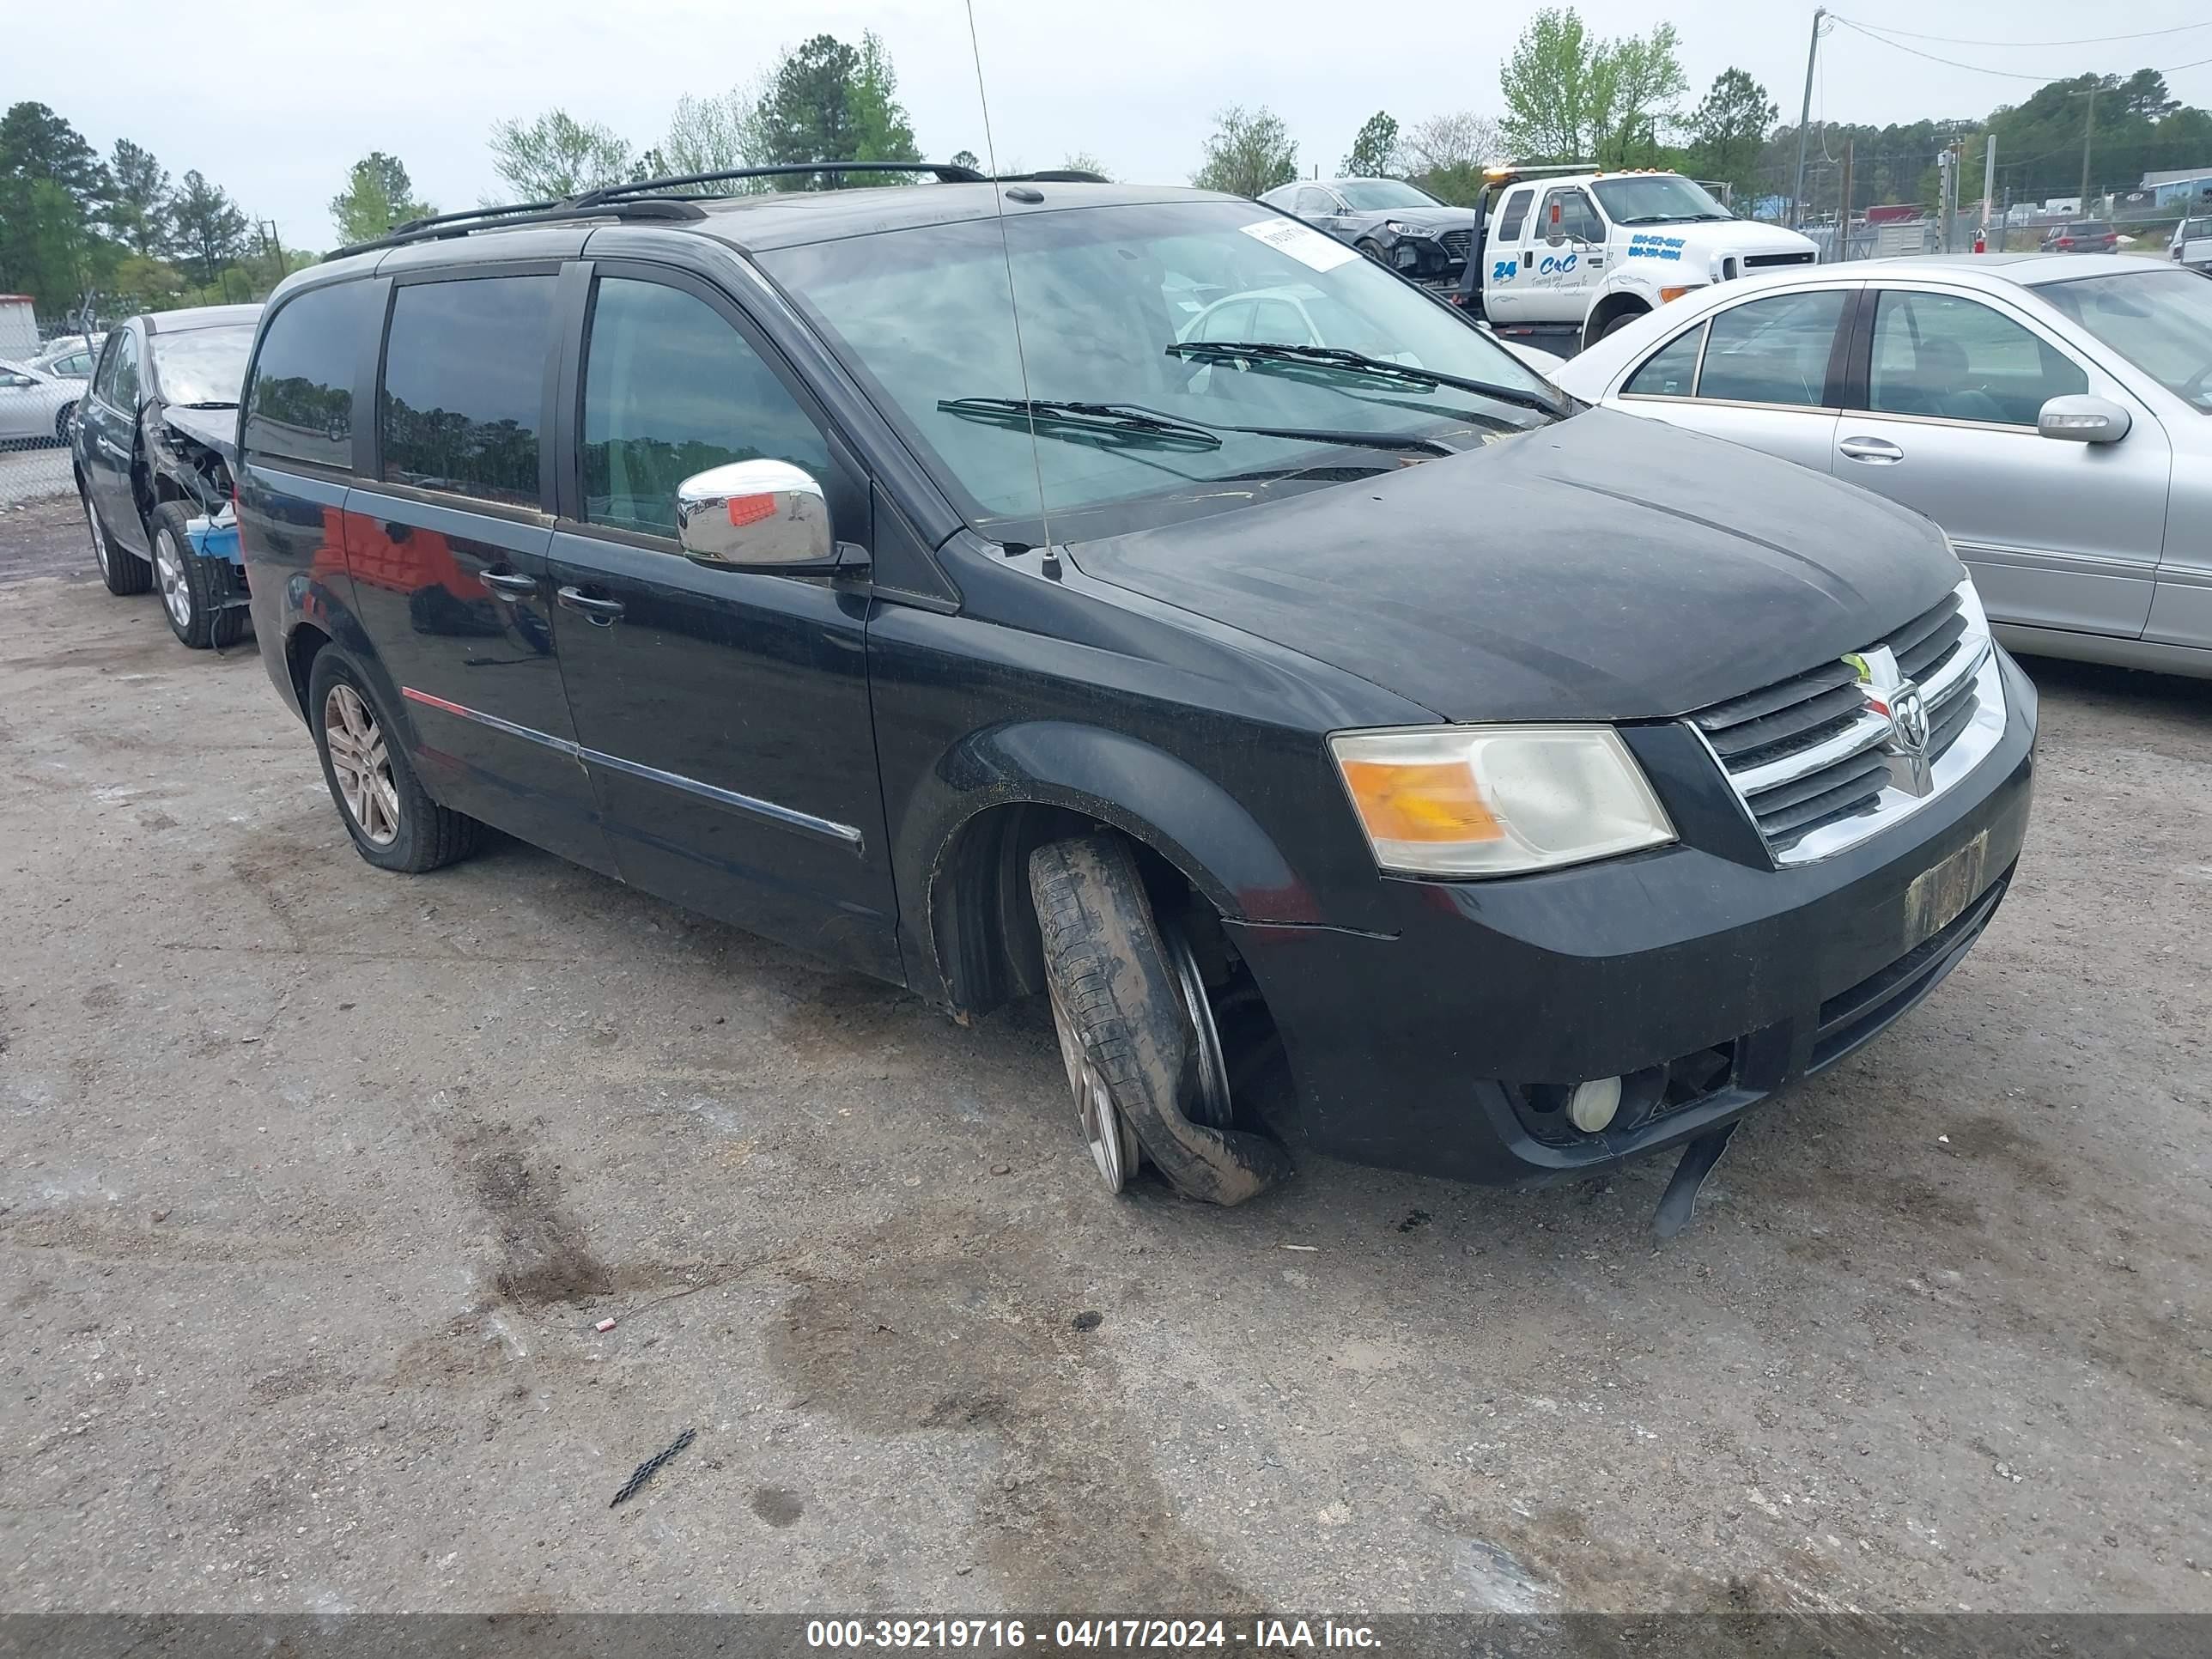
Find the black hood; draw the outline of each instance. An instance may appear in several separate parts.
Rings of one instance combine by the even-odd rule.
[[[228,465],[236,465],[239,412],[236,408],[198,409],[165,404],[161,414],[165,422],[186,436],[216,450]]]
[[[1936,605],[1964,575],[1932,523],[1879,498],[1791,464],[1649,420],[1593,410],[1462,455],[1192,522],[1073,545],[1069,553],[1082,571],[1348,671],[1453,720],[1624,720],[1671,717],[1778,681],[1869,644]]]

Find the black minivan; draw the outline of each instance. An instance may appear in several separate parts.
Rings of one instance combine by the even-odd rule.
[[[1495,1183],[1575,1176],[1668,1146],[1713,1156],[1747,1107],[1850,1052],[1929,993],[1987,925],[2015,868],[2029,810],[2035,693],[1991,637],[1972,583],[1936,526],[1868,494],[1742,449],[1569,400],[1445,304],[1310,228],[1232,197],[943,168],[933,185],[714,196],[716,179],[661,181],[419,226],[287,279],[266,306],[245,392],[237,495],[258,639],[276,687],[306,719],[346,829],[370,863],[417,872],[464,855],[488,823],[650,892],[912,989],[964,1019],[1022,994],[1048,995],[1084,1137],[1113,1188],[1147,1158],[1182,1192],[1234,1203],[1289,1170],[1282,1135],[1325,1154]],[[1262,1128],[1238,1087],[1241,1057],[1260,1048],[1286,1060],[1295,1103]]]

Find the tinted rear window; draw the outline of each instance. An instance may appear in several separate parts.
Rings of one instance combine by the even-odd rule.
[[[355,377],[366,336],[379,320],[374,302],[380,289],[369,282],[352,282],[307,291],[286,303],[270,323],[252,371],[244,432],[244,447],[249,453],[348,470],[351,468]]]
[[[386,349],[380,417],[385,480],[531,507],[540,504],[539,434],[546,363],[552,343],[554,276],[487,277],[413,284],[397,289]]]

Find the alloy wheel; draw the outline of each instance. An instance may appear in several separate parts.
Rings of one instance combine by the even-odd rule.
[[[385,737],[373,712],[353,687],[342,682],[331,687],[324,706],[324,737],[340,795],[360,834],[376,846],[391,845],[399,830],[399,800]]]
[[[1118,1194],[1139,1165],[1139,1152],[1134,1132],[1115,1105],[1104,1079],[1090,1059],[1055,988],[1050,994],[1055,1031],[1086,1146],[1109,1192]]]
[[[180,631],[190,629],[192,618],[192,599],[184,563],[184,555],[173,532],[165,527],[155,537],[155,569],[163,602],[174,625]]]
[[[104,578],[109,574],[109,555],[107,543],[96,509],[89,497],[85,495],[83,501],[89,534],[98,566]]]

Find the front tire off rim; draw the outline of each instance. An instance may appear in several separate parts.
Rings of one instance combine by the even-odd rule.
[[[174,624],[180,630],[190,629],[192,617],[192,603],[191,591],[183,561],[185,557],[172,532],[165,529],[155,537],[155,569],[163,602]]]
[[[373,712],[352,686],[342,683],[332,686],[325,702],[324,733],[331,768],[346,808],[361,834],[374,845],[388,846],[397,838],[399,828],[399,801],[385,738]]]
[[[1139,1165],[1139,1150],[1133,1130],[1115,1106],[1105,1080],[1086,1053],[1084,1043],[1063,1007],[1056,989],[1049,995],[1056,1034],[1086,1146],[1100,1175],[1111,1193],[1119,1194]]]

